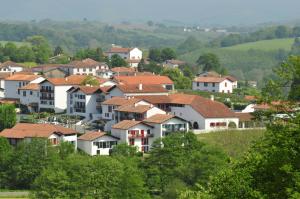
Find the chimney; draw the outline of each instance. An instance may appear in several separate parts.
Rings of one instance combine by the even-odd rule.
[[[210,98],[211,101],[214,101],[214,95],[211,95]]]
[[[141,82],[139,85],[139,90],[143,90],[143,86]]]

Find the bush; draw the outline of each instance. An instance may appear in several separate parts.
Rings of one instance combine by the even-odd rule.
[[[228,127],[232,129],[237,128],[237,126],[235,122],[229,122]]]

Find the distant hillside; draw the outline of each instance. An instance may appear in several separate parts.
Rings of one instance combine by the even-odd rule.
[[[280,39],[266,40],[254,42],[246,43],[223,48],[223,49],[230,50],[234,50],[247,51],[251,49],[258,50],[262,50],[266,51],[283,49],[289,51],[287,50],[291,50],[291,47],[294,41],[294,39],[292,38],[289,38],[285,39]]]
[[[4,45],[9,42],[13,43],[18,47],[24,45],[30,45],[30,44],[26,42],[22,42],[10,41],[0,41],[0,44],[3,45]]]

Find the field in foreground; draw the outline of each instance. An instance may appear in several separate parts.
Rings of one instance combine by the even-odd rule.
[[[204,142],[221,148],[231,157],[235,159],[242,157],[242,156],[249,148],[253,142],[261,138],[264,134],[265,130],[245,130],[241,131],[237,130],[234,130],[230,131],[225,131],[202,134],[198,135],[199,140],[203,141]]]

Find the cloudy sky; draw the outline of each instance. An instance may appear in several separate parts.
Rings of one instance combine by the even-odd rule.
[[[254,24],[274,21],[276,22],[296,19],[300,19],[299,9],[300,5],[300,0],[0,0],[0,19],[23,20],[41,19],[50,18],[56,20],[81,20],[86,17],[89,20],[100,20],[104,22],[136,21],[134,22],[151,20],[158,21],[168,20],[173,21],[178,21],[193,24],[223,24],[227,25],[246,24]]]

